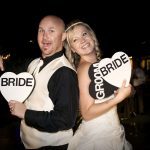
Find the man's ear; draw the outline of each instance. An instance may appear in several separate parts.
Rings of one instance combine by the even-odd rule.
[[[66,33],[64,32],[62,36],[62,40],[63,42],[66,38]]]

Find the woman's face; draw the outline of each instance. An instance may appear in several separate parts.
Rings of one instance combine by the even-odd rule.
[[[94,51],[94,40],[93,40],[91,35],[87,28],[85,26],[81,25],[76,25],[78,26],[75,26],[73,30],[68,33],[69,34],[68,38],[69,36],[69,43],[71,48],[73,52],[75,52],[81,56],[87,55]]]

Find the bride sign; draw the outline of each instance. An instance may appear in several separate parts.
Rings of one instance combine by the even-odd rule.
[[[20,102],[23,102],[31,93],[34,87],[35,83],[34,77],[30,74],[26,72],[23,72],[17,75],[15,73],[11,72],[5,72],[0,78],[0,90],[4,98],[8,101],[12,100],[16,100]]]
[[[117,52],[111,57],[113,58],[105,58],[98,62],[91,65],[89,69],[89,76],[91,80],[91,82],[89,86],[89,91],[91,96],[96,99],[100,100],[106,98],[110,96],[114,93],[114,90],[116,90],[122,86],[123,79],[124,80],[126,80],[126,86],[129,84],[131,76],[131,63],[129,58],[127,54],[123,52]]]

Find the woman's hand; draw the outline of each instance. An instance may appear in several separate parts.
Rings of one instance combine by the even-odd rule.
[[[126,86],[126,81],[123,81],[121,88],[120,88],[116,91],[114,91],[115,99],[117,99],[118,102],[120,102],[125,99],[131,95],[132,87],[130,83],[126,88],[125,84]]]

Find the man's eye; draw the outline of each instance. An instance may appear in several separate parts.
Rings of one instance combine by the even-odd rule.
[[[40,33],[44,31],[40,29],[37,31],[40,32]]]
[[[84,31],[83,36],[86,36],[88,34],[85,32]]]
[[[53,30],[49,30],[50,33],[51,31],[51,33],[55,31]]]

